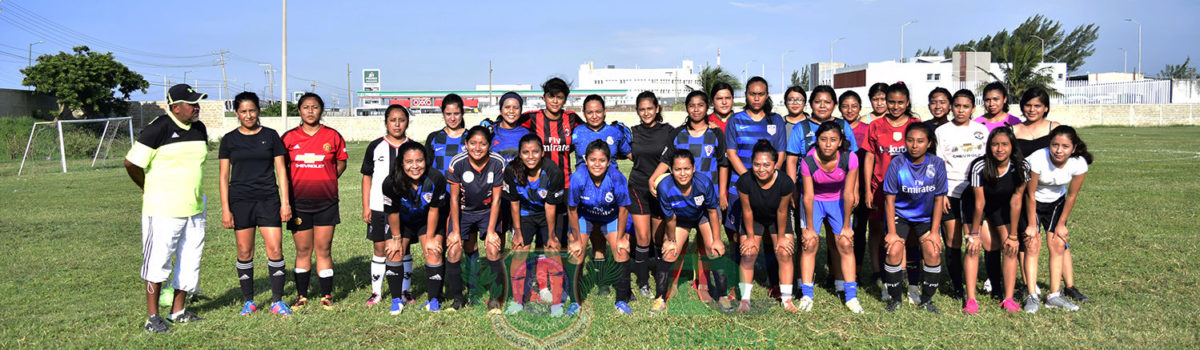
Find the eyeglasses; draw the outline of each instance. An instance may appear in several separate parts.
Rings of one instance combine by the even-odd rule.
[[[806,102],[805,99],[801,98],[789,98],[784,101],[789,104],[803,104]]]

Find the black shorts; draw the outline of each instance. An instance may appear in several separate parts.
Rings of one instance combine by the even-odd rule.
[[[388,214],[384,212],[372,210],[370,223],[368,224],[367,229],[366,238],[373,242],[381,242],[392,238],[390,227],[387,218]]]
[[[991,208],[985,207],[983,211],[983,219],[992,225],[998,226],[1003,225],[1009,225],[1011,222],[1011,208],[1006,204]]]
[[[662,218],[664,215],[661,207],[661,203],[652,195],[648,189],[646,190],[639,189],[630,184],[629,191],[631,204],[627,207],[631,215],[650,215],[656,218]]]
[[[753,234],[757,236],[762,236],[772,234],[779,234],[778,225],[774,222],[765,224],[757,220],[752,223]],[[783,233],[786,234],[794,234],[795,232],[793,227],[792,220],[784,220],[786,227]],[[751,233],[745,232],[740,232],[740,235],[748,235]]]
[[[898,217],[895,219],[896,233],[901,239],[907,240],[910,237],[918,239],[931,231],[932,226],[932,222],[911,222],[902,218]]]
[[[485,240],[490,219],[490,213],[484,212],[479,214],[460,213],[459,228],[459,232],[461,239],[465,241],[470,239],[473,234],[477,234],[480,240]],[[497,233],[501,234],[501,238],[503,238],[503,231],[501,227],[496,227]]]
[[[295,232],[298,231],[310,230],[315,226],[333,226],[340,223],[340,218],[339,205],[336,203],[322,210],[315,212],[301,212],[293,210],[293,218],[289,220],[287,226],[288,230]]]
[[[549,239],[548,223],[546,219],[545,213],[532,213],[529,215],[521,217],[521,233],[522,241],[527,245],[532,245],[536,244],[538,248],[544,248],[548,247]],[[567,222],[564,215],[557,215],[554,235],[559,241],[560,245],[565,243],[562,233],[566,233]]]
[[[1046,232],[1052,232],[1058,225],[1065,202],[1064,197],[1060,197],[1057,201],[1047,203],[1037,202],[1035,215],[1038,221],[1038,225],[1040,229]],[[1020,249],[1023,253],[1025,250],[1025,229],[1028,225],[1027,219],[1025,215],[1021,215],[1019,219],[1018,229]]]
[[[248,200],[230,201],[229,206],[233,217],[235,230],[251,229],[257,227],[281,227],[282,223],[280,215],[281,204],[278,197],[272,196],[273,197],[260,200]]]
[[[942,215],[942,221],[958,220],[962,220],[964,216],[961,198],[956,198],[947,196],[947,200],[949,201],[949,212]]]
[[[676,227],[686,229],[696,229],[701,226],[709,224],[709,219],[707,215],[703,216],[698,220],[694,221],[675,215],[676,223]]]

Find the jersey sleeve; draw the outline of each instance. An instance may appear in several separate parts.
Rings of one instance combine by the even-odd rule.
[[[934,163],[935,169],[934,185],[935,187],[934,192],[935,196],[946,196],[949,190],[946,166],[944,160],[939,160],[935,165]],[[1028,179],[1028,172],[1025,177]],[[1028,166],[1026,166],[1026,170],[1028,171]]]
[[[717,201],[717,194],[713,192],[713,187],[710,183],[699,188],[702,192],[704,197],[703,206],[707,209],[719,209],[719,204]],[[707,212],[703,215],[707,216]]]
[[[773,147],[774,145],[777,150],[786,150],[788,143],[786,128],[786,123],[783,117],[777,114],[773,114],[769,116],[776,126],[778,130],[772,138]]]
[[[872,124],[868,124],[866,136],[865,145],[861,145],[861,147],[865,148],[867,153],[873,153],[877,148],[876,132],[876,128],[873,122]]]
[[[853,129],[848,122],[842,119],[843,128],[842,129],[843,138],[848,139],[849,143],[848,151],[852,153],[857,151],[859,147],[853,132]]]
[[[288,154],[286,147],[283,143],[281,138],[275,130],[271,130],[269,137],[272,144],[272,156],[284,156],[285,158]]]
[[[848,158],[848,170],[852,171],[858,169],[860,166],[860,160],[855,152],[851,151],[852,152],[847,152]]]
[[[665,179],[659,182],[656,188],[658,194],[656,199],[659,203],[663,214],[663,218],[666,219],[673,218],[675,215],[674,209],[668,198],[670,193],[670,185],[675,181],[670,179]]]
[[[502,193],[503,200],[515,202],[522,199],[518,193],[518,185],[516,182],[516,178],[515,171],[510,167],[506,167],[502,175],[504,187]]]
[[[218,152],[218,159],[229,159],[231,155],[232,147],[230,143],[232,140],[231,134],[225,134],[220,141]]]
[[[724,132],[718,128],[710,128],[717,136],[717,149],[714,153],[715,158],[719,167],[729,167],[730,163],[726,152],[728,145],[726,141]],[[711,179],[715,183],[719,182],[719,179]]]
[[[674,129],[669,133],[670,139],[665,144],[666,148],[664,152],[660,155],[659,162],[665,164],[667,164],[669,169],[671,166],[671,159],[677,148],[674,141],[676,137],[678,137],[678,129]]]
[[[449,200],[447,190],[447,186],[445,178],[438,173],[437,170],[432,170],[430,178],[432,181],[434,189],[432,191],[432,199],[430,200],[429,207],[446,207]]]
[[[751,189],[750,188],[750,182],[754,175],[749,172],[742,176],[737,179],[733,186],[736,187],[738,193],[741,194],[749,193]]]
[[[730,116],[730,118],[725,126],[725,141],[727,145],[737,145],[737,141],[738,133],[736,125],[738,120]]]
[[[900,158],[899,157],[894,157],[892,162],[888,166],[883,182],[883,190],[885,194],[894,195],[899,194],[901,185],[899,184],[898,172],[901,166],[898,161],[894,161]]]
[[[628,156],[632,155],[631,141],[625,134],[619,130],[616,130],[617,134],[615,138],[617,145],[617,155],[624,155]],[[618,129],[621,127],[614,127],[614,129]]]
[[[789,178],[781,171],[779,171],[779,175],[777,175],[777,182],[776,187],[781,189],[779,193],[780,197],[785,196],[791,194],[795,191],[796,187],[794,182]]]
[[[615,201],[618,206],[627,206],[631,205],[631,201],[629,197],[628,190],[628,185],[625,179],[621,178],[620,181],[614,181],[614,191]]]
[[[1069,167],[1071,168],[1070,172],[1069,172],[1071,176],[1075,176],[1084,174],[1089,171],[1089,166],[1086,160],[1082,157],[1071,157],[1068,162],[1074,162],[1076,166]]]
[[[968,178],[969,186],[973,188],[983,186],[982,175],[984,168],[984,157],[980,157],[972,161],[968,170]]]
[[[567,196],[566,193],[567,191],[564,187],[564,176],[561,172],[555,171],[547,171],[546,173],[549,178],[547,180],[547,186],[548,192],[545,200],[546,204],[559,205],[563,204]]]
[[[400,203],[399,196],[396,192],[393,184],[394,180],[393,175],[389,174],[383,181],[380,188],[382,195],[390,200],[390,203]],[[384,213],[397,213],[399,210],[391,204],[384,204]]]
[[[138,137],[136,142],[132,146],[125,158],[131,163],[142,168],[146,168],[150,164],[157,152],[157,148],[161,145],[164,134],[166,131],[166,123],[173,122],[162,118],[172,118],[168,115],[163,115],[152,121],[150,125],[143,129],[142,133]]]
[[[336,137],[335,144],[336,154],[335,159],[339,161],[344,161],[348,159],[348,154],[346,150],[346,144],[345,140],[340,133],[335,131]]]
[[[795,124],[790,132],[787,133],[787,141],[786,152],[791,155],[795,155],[803,157],[803,153],[806,135],[803,131],[806,120]]]
[[[378,145],[378,140],[377,140],[368,144],[368,145],[364,153],[362,164],[360,170],[360,174],[369,176],[373,174],[374,170],[374,162],[372,158],[374,152],[373,151]]]
[[[424,147],[425,157],[427,163],[432,163],[434,158],[433,146],[432,143],[436,137],[437,131],[433,131],[426,138],[424,143]]]
[[[809,157],[815,156],[815,154],[810,154],[802,157],[799,162],[800,164],[799,169],[802,177],[812,177],[813,170],[809,168],[808,161]],[[797,178],[797,182],[802,181],[802,178]]]
[[[584,181],[580,181],[580,179],[573,179],[568,186],[567,201],[568,206],[573,207],[578,207],[583,190],[582,185]]]

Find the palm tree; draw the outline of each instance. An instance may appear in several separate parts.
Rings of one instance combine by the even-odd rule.
[[[741,86],[737,78],[726,72],[721,67],[713,67],[707,66],[699,73],[699,89],[708,93],[717,82],[723,82],[732,86],[735,91],[740,90]],[[698,90],[698,88],[689,85],[685,85],[690,91],[694,90]]]
[[[985,69],[992,78],[1005,84],[1014,96],[1020,96],[1026,90],[1033,87],[1040,87],[1052,96],[1058,96],[1058,92],[1053,86],[1052,68],[1048,67],[1037,68],[1043,59],[1037,45],[1014,43],[1003,47],[997,52],[1000,56],[996,60],[1002,62],[999,67],[1005,76],[1002,80],[989,70]]]

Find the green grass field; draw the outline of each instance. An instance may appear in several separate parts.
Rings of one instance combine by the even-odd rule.
[[[171,335],[147,335],[141,328],[145,318],[143,287],[138,275],[140,263],[140,194],[121,168],[86,170],[76,167],[68,175],[46,170],[16,178],[14,161],[0,164],[0,246],[9,250],[0,257],[0,348],[80,347],[97,348],[260,347],[509,348],[498,334],[505,324],[541,337],[573,325],[575,333],[564,334],[566,344],[587,348],[634,347],[788,347],[855,348],[972,347],[1087,348],[1200,347],[1200,291],[1197,214],[1200,203],[1200,183],[1195,180],[1200,167],[1200,127],[1088,128],[1081,131],[1096,158],[1070,225],[1078,287],[1094,299],[1075,314],[1045,309],[1035,315],[1006,313],[983,296],[980,315],[969,317],[959,313],[959,303],[940,293],[935,299],[946,315],[934,316],[907,305],[894,314],[885,312],[875,287],[866,287],[859,293],[867,314],[851,315],[829,291],[819,287],[813,313],[788,314],[767,298],[765,288],[755,287],[756,314],[728,315],[711,312],[686,288],[672,301],[669,315],[651,315],[649,298],[640,298],[633,306],[634,316],[615,315],[609,298],[594,299],[589,320],[551,319],[528,315],[489,320],[482,305],[451,313],[429,313],[410,308],[399,316],[388,316],[386,304],[367,309],[362,303],[369,294],[369,247],[359,213],[361,144],[352,145],[348,170],[341,180],[342,218],[334,244],[337,277],[335,311],[309,308],[284,319],[263,311],[247,317],[236,316],[242,304],[234,269],[235,245],[232,231],[220,228],[215,151],[206,167],[205,191],[208,195],[209,227],[201,277],[202,297],[189,306],[208,321],[176,327]],[[261,242],[257,251],[257,301],[263,306],[270,297]],[[414,289],[424,302],[423,268],[419,256]],[[291,268],[294,249],[286,236],[283,248]],[[295,300],[290,273],[286,301]],[[1044,252],[1041,281],[1048,279]]]

